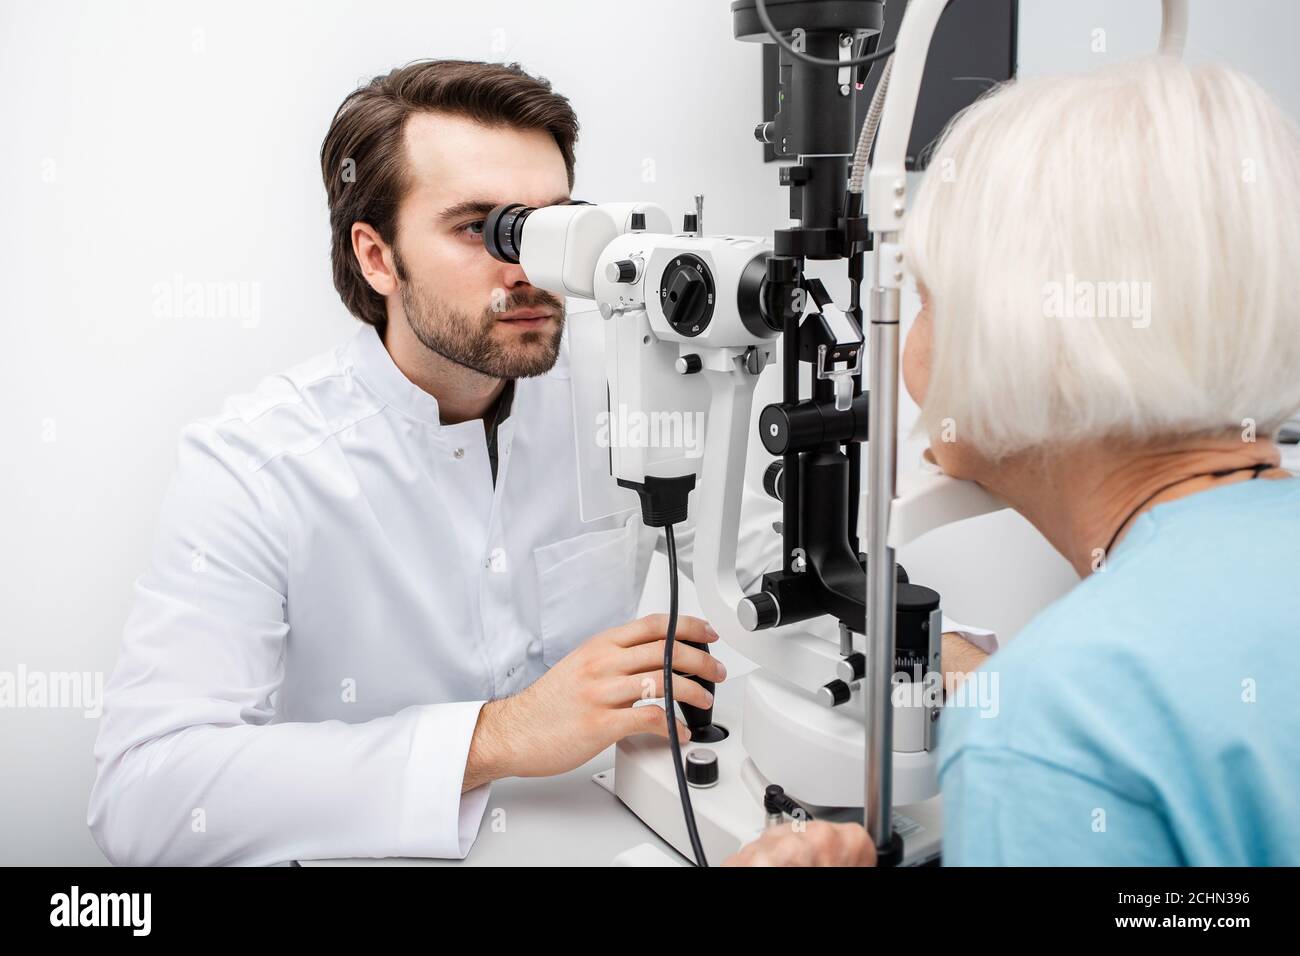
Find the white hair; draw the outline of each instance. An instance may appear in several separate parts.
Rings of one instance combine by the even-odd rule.
[[[1151,57],[1079,77],[1045,77],[1007,84],[962,112],[941,139],[903,228],[909,268],[929,293],[933,325],[932,365],[920,423],[933,434],[945,425],[986,454],[998,456],[1036,446],[1120,436],[1141,441],[1241,431],[1252,423],[1260,437],[1269,436],[1300,406],[1300,136],[1291,120],[1247,76],[1222,66],[1190,66],[1168,57]]]

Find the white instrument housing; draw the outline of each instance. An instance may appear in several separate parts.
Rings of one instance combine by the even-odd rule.
[[[530,212],[522,228],[520,263],[531,284],[558,294],[590,299],[595,298],[592,266],[602,251],[621,233],[630,229],[632,212],[643,212],[647,230],[670,233],[671,225],[667,214],[658,204],[628,203],[560,205],[541,207]]]
[[[747,306],[737,296],[743,272],[761,270],[772,245],[757,238],[707,237],[631,232],[616,237],[602,250],[594,265],[593,289],[605,323],[605,357],[609,396],[610,433],[624,440],[610,442],[612,476],[640,483],[648,476],[671,477],[701,473],[707,415],[712,398],[703,368],[720,369],[753,346],[763,347],[759,361],[765,366],[771,359],[771,344],[777,333],[764,325],[756,312],[758,283],[750,282],[753,295]],[[708,319],[684,332],[673,326],[663,305],[670,293],[663,280],[667,272],[686,259],[701,267],[713,290],[704,295]],[[618,281],[619,271],[619,261],[636,270],[630,281]],[[685,371],[688,355],[699,364],[695,371]],[[625,440],[630,432],[641,440]]]

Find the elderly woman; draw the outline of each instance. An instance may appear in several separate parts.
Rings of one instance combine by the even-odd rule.
[[[999,671],[1000,711],[992,718],[950,705],[941,719],[940,781],[945,803],[944,857],[949,864],[1300,865],[1300,713],[1294,691],[1300,656],[1294,595],[1300,572],[1300,483],[1283,470],[1271,436],[1300,405],[1300,138],[1291,122],[1250,79],[1229,69],[1152,58],[1084,77],[1035,79],[1008,86],[971,107],[951,127],[934,157],[906,225],[906,244],[924,305],[907,339],[902,368],[938,463],[951,475],[976,481],[1028,518],[1084,579],[983,666]],[[740,863],[870,863],[875,855],[861,827],[820,825],[800,834],[776,829],[732,859]]]

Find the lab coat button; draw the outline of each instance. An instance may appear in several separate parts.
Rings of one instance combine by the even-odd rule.
[[[453,452],[454,458],[459,459],[463,459],[465,452],[464,448],[455,448]]]
[[[488,567],[494,572],[503,574],[506,570],[506,556],[504,550],[500,548],[496,548],[489,554]]]

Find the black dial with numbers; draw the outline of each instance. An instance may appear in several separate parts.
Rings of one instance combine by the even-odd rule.
[[[662,310],[668,322],[679,334],[690,337],[702,333],[712,318],[715,299],[714,279],[706,263],[697,256],[687,253],[675,257],[666,268],[661,279],[659,293]]]

